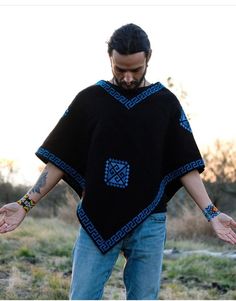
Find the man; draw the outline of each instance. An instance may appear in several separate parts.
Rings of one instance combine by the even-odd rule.
[[[108,51],[113,77],[110,81],[102,80],[82,91],[78,94],[56,126],[35,154],[45,162],[46,166],[39,179],[29,192],[18,201],[4,206],[0,211],[4,216],[0,226],[0,234],[14,230],[22,221],[30,209],[63,178],[83,199],[77,210],[77,214],[82,226],[73,251],[73,263],[70,299],[101,299],[105,283],[108,279],[119,254],[122,251],[127,261],[124,270],[124,281],[128,299],[156,299],[159,291],[163,252],[166,232],[165,227],[167,202],[181,186],[184,186],[205,215],[220,239],[236,245],[236,235],[232,229],[236,224],[234,220],[214,207],[198,174],[204,170],[204,164],[194,139],[190,125],[180,104],[174,95],[159,82],[152,84],[146,80],[146,73],[151,54],[150,42],[146,33],[139,27],[133,24],[128,24],[116,30],[108,43]]]

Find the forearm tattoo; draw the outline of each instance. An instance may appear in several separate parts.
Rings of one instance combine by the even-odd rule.
[[[39,178],[36,183],[30,191],[30,193],[39,193],[39,194],[41,193],[40,189],[46,185],[47,175],[48,177],[48,171],[44,171]]]

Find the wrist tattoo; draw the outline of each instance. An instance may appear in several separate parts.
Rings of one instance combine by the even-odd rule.
[[[29,194],[32,193],[39,193],[39,194],[41,193],[40,189],[46,185],[47,175],[48,177],[48,171],[44,171],[39,178],[36,183],[30,191]]]

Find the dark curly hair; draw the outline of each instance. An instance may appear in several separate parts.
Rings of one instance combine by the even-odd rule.
[[[133,54],[135,53],[144,51],[147,58],[151,50],[150,42],[148,36],[144,30],[140,27],[134,24],[130,23],[121,27],[116,30],[115,31],[108,42],[108,53],[110,57],[114,48],[118,53],[123,54]]]

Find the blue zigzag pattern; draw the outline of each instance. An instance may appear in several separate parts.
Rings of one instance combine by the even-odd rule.
[[[166,175],[161,182],[158,192],[153,202],[147,207],[142,211],[128,223],[124,226],[108,240],[104,240],[98,232],[86,214],[82,207],[78,207],[77,214],[80,219],[82,224],[90,235],[94,240],[101,251],[104,253],[108,250],[124,237],[128,233],[144,220],[156,207],[161,199],[164,193],[166,187],[168,183],[188,172],[192,170],[200,167],[204,167],[204,163],[202,159],[198,159],[200,160],[193,161]]]
[[[182,108],[181,115],[181,116],[179,120],[180,121],[180,125],[185,129],[191,133],[192,133],[192,128],[191,130],[190,124],[187,118],[183,109]]]
[[[58,157],[46,149],[42,147],[40,147],[36,153],[36,154],[41,156],[43,157],[55,165],[59,168],[64,171],[69,175],[77,182],[78,182],[82,189],[86,188],[85,187],[85,179],[73,168],[68,164],[63,161]]]
[[[95,84],[99,86],[100,86],[118,101],[128,109],[130,109],[134,107],[136,105],[144,100],[151,95],[159,91],[165,87],[160,83],[157,83],[148,88],[144,91],[136,96],[130,99],[127,98],[114,89],[110,84],[103,80],[100,81]]]

